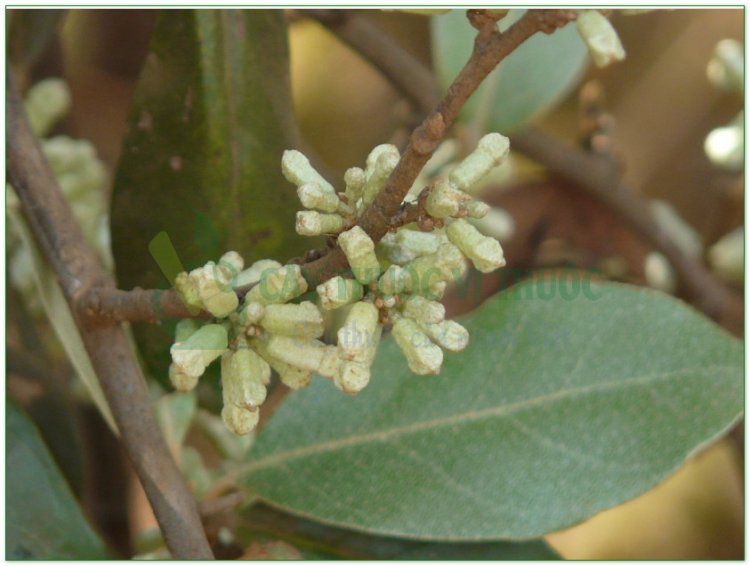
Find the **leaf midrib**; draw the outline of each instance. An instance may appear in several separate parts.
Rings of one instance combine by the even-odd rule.
[[[667,372],[603,383],[596,383],[580,387],[558,390],[553,393],[504,405],[469,411],[446,417],[424,421],[390,429],[363,434],[356,434],[351,436],[301,447],[278,453],[257,460],[235,470],[233,477],[249,474],[307,456],[336,451],[346,447],[375,442],[383,442],[425,430],[481,420],[487,418],[507,416],[528,410],[547,403],[553,403],[574,397],[605,391],[623,389],[637,385],[643,385],[665,380],[678,375],[688,373],[706,373],[734,369],[734,365],[719,365],[698,369],[684,368]]]

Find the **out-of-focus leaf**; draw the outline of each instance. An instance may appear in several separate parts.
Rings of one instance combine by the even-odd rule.
[[[160,426],[171,452],[179,462],[182,449],[182,444],[196,413],[196,398],[194,394],[176,393],[160,396],[156,404],[156,413]]]
[[[245,469],[237,471],[245,485],[267,503],[326,523],[370,532],[426,540],[530,539],[571,525],[643,493],[667,477],[700,448],[726,432],[737,420],[743,409],[742,344],[683,303],[654,291],[616,284],[566,279],[547,281],[539,279],[499,294],[463,322],[472,336],[465,352],[447,356],[439,377],[412,376],[394,342],[386,339],[376,360],[370,385],[353,400],[340,394],[329,381],[319,379],[283,404],[256,438]]]
[[[356,559],[379,560],[556,560],[560,558],[542,539],[520,542],[434,543],[368,535],[325,525],[283,513],[262,505],[255,505],[242,514],[244,524],[238,531],[238,538],[248,544],[276,539],[288,541],[308,560]]]
[[[493,131],[508,133],[522,125],[558,102],[571,91],[581,76],[587,60],[586,47],[578,35],[574,24],[570,24],[550,35],[539,33],[525,42],[502,62],[488,77],[472,96],[462,112],[459,119],[475,125],[480,132]],[[469,58],[477,32],[469,23],[463,10],[454,10],[448,14],[431,18],[433,54],[437,75],[443,87],[448,87]],[[505,30],[526,11],[515,9],[499,22],[500,29]]]
[[[75,559],[103,559],[107,557],[104,546],[87,522],[71,492],[30,420],[12,403],[6,403],[6,530],[6,559],[16,560],[23,559],[48,560]]]
[[[12,229],[30,252],[36,288],[41,299],[47,317],[77,374],[85,386],[103,417],[113,432],[117,430],[105,397],[83,343],[71,312],[53,270],[43,259],[24,219],[17,208],[9,207],[7,211]]]
[[[149,252],[149,242],[162,231],[168,234],[187,270],[219,257],[229,249],[239,251],[248,262],[268,257],[284,261],[299,254],[309,245],[293,231],[297,199],[295,189],[281,176],[280,163],[283,150],[296,145],[296,132],[290,96],[287,39],[284,15],[280,10],[165,10],[158,22],[144,68],[138,82],[115,181],[112,212],[112,237],[118,283],[123,287],[165,288],[170,285]],[[135,325],[138,345],[153,376],[166,386],[172,325]]]
[[[41,55],[57,31],[66,10],[34,9],[14,9],[7,12],[9,28],[7,39],[7,45],[9,60],[15,65],[22,65],[28,67]]]

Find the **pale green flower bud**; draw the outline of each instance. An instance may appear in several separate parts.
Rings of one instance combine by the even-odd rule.
[[[196,386],[199,380],[199,376],[190,376],[182,372],[176,364],[172,363],[169,367],[169,375],[170,381],[176,390],[180,392],[188,392],[193,390]]]
[[[340,365],[338,373],[334,378],[334,385],[339,389],[349,394],[356,394],[368,385],[371,375],[371,367],[375,357],[382,333],[382,326],[378,325],[370,340],[367,351],[366,357],[361,361],[343,361]]]
[[[462,207],[471,197],[467,194],[459,190],[446,181],[443,181],[436,184],[428,196],[425,207],[430,216],[441,219],[456,215]]]
[[[727,126],[716,128],[707,135],[704,144],[704,151],[714,165],[729,171],[739,173],[744,169],[745,162],[744,139],[744,113],[740,112],[738,116]]]
[[[449,179],[457,188],[466,191],[494,168],[503,162],[509,153],[510,143],[508,138],[498,133],[490,133],[481,138],[476,149],[463,160],[450,174]]]
[[[201,321],[190,319],[183,319],[176,324],[175,331],[175,342],[184,342],[191,336],[200,329],[203,324]]]
[[[174,363],[177,367],[177,371],[193,377],[198,377],[202,375],[209,364],[220,356],[226,350],[228,341],[227,332],[223,326],[218,324],[208,324],[203,326],[183,342],[178,342],[172,345],[170,352]]]
[[[223,401],[225,406],[230,404],[246,410],[255,411],[266,400],[266,384],[270,382],[271,367],[254,351],[249,348],[241,348],[235,351],[226,351],[221,358],[221,374]]]
[[[577,19],[577,28],[580,35],[587,46],[594,63],[599,67],[605,67],[614,62],[623,60],[626,54],[616,31],[608,19],[597,10],[587,10],[580,13]]]
[[[300,152],[296,150],[285,150],[282,159],[282,173],[287,180],[298,187],[308,184],[315,184],[321,187],[325,191],[335,194],[335,190],[332,185],[321,176],[312,166],[307,158]]]
[[[443,234],[436,231],[428,232],[406,229],[400,229],[394,234],[389,234],[380,241],[385,240],[385,245],[389,247],[389,260],[400,265],[402,265],[418,257],[434,253],[437,251],[441,243],[445,241]]]
[[[240,273],[233,279],[232,284],[233,287],[237,287],[255,284],[259,281],[266,270],[273,270],[283,267],[280,263],[274,260],[268,259],[264,259],[255,262],[251,266]]]
[[[397,265],[391,265],[381,276],[378,280],[378,290],[382,295],[389,296],[400,294],[405,290],[409,276],[405,269]]]
[[[658,252],[651,252],[645,257],[643,270],[646,283],[651,287],[670,294],[675,292],[677,285],[677,280],[673,269],[667,258],[662,254]]]
[[[300,200],[303,206],[308,209],[313,209],[325,212],[333,213],[337,211],[342,203],[335,192],[329,192],[317,184],[306,184],[299,187],[297,193]]]
[[[325,345],[323,349],[323,354],[321,358],[320,364],[317,370],[317,373],[327,378],[334,379],[339,373],[342,362],[337,347],[330,345]]]
[[[229,275],[229,280],[235,277],[244,269],[244,260],[238,252],[234,251],[229,251],[222,255],[218,263],[218,267],[224,268]]]
[[[266,270],[259,283],[248,292],[245,297],[245,303],[256,302],[264,305],[285,303],[307,291],[307,283],[302,275],[300,266],[292,264],[273,270]]]
[[[505,210],[501,208],[491,208],[487,215],[482,218],[470,218],[469,221],[483,234],[499,240],[501,243],[509,241],[513,236],[515,232],[515,223],[512,216]]]
[[[363,362],[368,358],[374,335],[378,326],[379,314],[377,307],[368,302],[359,302],[354,304],[348,314],[344,324],[337,332],[337,342],[339,354],[343,360]]]
[[[402,312],[405,317],[410,318],[420,323],[427,324],[435,324],[444,320],[445,314],[445,309],[444,305],[438,302],[429,300],[419,295],[412,295],[404,302]]]
[[[265,307],[265,314],[260,323],[269,333],[302,338],[322,336],[324,329],[323,318],[317,307],[309,301],[305,301],[299,304],[271,304]]]
[[[313,338],[303,339],[279,335],[270,335],[268,342],[268,353],[280,360],[288,364],[299,368],[305,370],[313,372],[318,370],[322,362],[325,351],[325,344],[318,340]]]
[[[302,369],[287,363],[271,355],[268,350],[267,342],[259,338],[254,338],[250,340],[251,347],[278,373],[281,380],[288,388],[295,390],[300,389],[306,386],[310,383],[312,376],[312,371]]]
[[[360,300],[363,296],[364,292],[362,285],[354,279],[346,279],[340,276],[336,276],[317,286],[316,290],[320,299],[322,308],[326,310],[330,310],[337,309],[345,305],[353,303]]]
[[[203,307],[215,317],[225,317],[236,309],[239,304],[239,299],[230,285],[228,275],[224,269],[209,261],[204,267],[192,271],[189,276],[195,281],[199,297]]]
[[[42,137],[53,127],[55,123],[69,111],[71,104],[71,95],[66,83],[60,79],[45,79],[31,87],[26,94],[24,104],[32,130],[37,136]]]
[[[354,167],[347,170],[344,175],[345,187],[345,194],[350,206],[354,207],[357,201],[361,198],[364,188],[366,179],[364,170],[358,167]]]
[[[265,308],[262,304],[255,302],[246,303],[242,308],[240,320],[242,324],[258,324],[265,314]]]
[[[246,435],[253,431],[259,422],[260,411],[252,411],[241,408],[231,404],[225,404],[221,412],[222,419],[228,429],[238,435]]]
[[[452,320],[445,320],[435,324],[420,324],[420,326],[431,339],[438,345],[445,350],[452,352],[459,352],[465,349],[469,341],[469,333],[462,325]]]
[[[367,159],[367,167],[365,172],[366,180],[363,190],[362,199],[362,205],[367,206],[374,201],[375,197],[383,188],[388,178],[399,162],[400,156],[398,149],[394,146],[390,144],[382,144],[373,149]]]
[[[477,200],[473,200],[466,204],[466,208],[467,216],[471,218],[478,219],[484,218],[490,211],[492,207],[486,203]]]
[[[712,269],[721,279],[730,283],[738,284],[744,282],[744,228],[740,226],[724,236],[709,249],[708,256],[708,261]]]
[[[337,234],[347,226],[347,220],[340,215],[335,213],[322,213],[315,211],[299,211],[296,215],[296,223],[295,228],[297,233],[303,236],[317,236],[325,234]]]
[[[450,223],[446,230],[449,239],[467,256],[471,259],[474,265],[480,272],[489,273],[505,265],[505,261],[502,248],[499,242],[492,238],[482,235],[477,229],[464,219],[458,219]]]
[[[417,375],[438,374],[443,362],[443,351],[429,339],[416,322],[407,318],[400,318],[394,322],[392,330],[393,337],[406,358],[408,366]]]
[[[458,248],[449,241],[440,245],[436,253],[419,257],[405,265],[404,269],[407,273],[403,286],[405,291],[414,294],[422,295],[426,297],[434,298],[435,286],[441,282],[456,280],[464,275],[466,271],[466,263],[464,256]]]
[[[726,91],[740,93],[744,91],[744,49],[741,43],[733,39],[724,39],[717,44],[714,51],[713,56],[708,65],[707,70],[708,77],[712,84]]]
[[[200,299],[196,282],[190,278],[188,272],[180,272],[175,279],[174,288],[188,307],[192,307],[198,309],[202,309],[202,303]]]
[[[354,276],[361,284],[367,284],[377,278],[380,272],[380,266],[374,250],[374,243],[361,227],[356,226],[340,234],[338,238],[338,242],[346,256]]]

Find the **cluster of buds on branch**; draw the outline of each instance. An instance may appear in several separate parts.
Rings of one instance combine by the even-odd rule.
[[[170,379],[180,392],[193,389],[209,364],[220,358],[224,407],[221,415],[228,429],[243,435],[255,428],[273,368],[287,387],[297,390],[309,384],[314,373],[331,380],[337,389],[355,395],[367,386],[381,337],[388,325],[412,372],[421,375],[440,373],[445,352],[459,352],[469,344],[469,333],[457,322],[445,319],[445,307],[439,302],[448,285],[466,274],[469,260],[480,272],[488,273],[506,264],[499,241],[481,234],[466,218],[482,218],[491,208],[465,192],[508,157],[509,140],[499,134],[490,134],[481,139],[477,148],[445,176],[437,179],[415,200],[403,205],[421,207],[416,221],[394,227],[377,245],[358,224],[358,218],[376,198],[400,159],[398,148],[387,144],[377,146],[368,156],[365,168],[350,168],[344,176],[345,191],[339,192],[313,168],[308,159],[295,149],[283,153],[282,173],[295,186],[304,209],[297,214],[296,231],[303,236],[325,235],[336,239],[351,268],[310,290],[299,265],[262,260],[245,269],[243,258],[233,250],[204,266],[178,276],[175,287],[189,307],[204,309],[216,317],[210,322],[186,320],[179,322],[171,355]],[[250,288],[240,301],[235,290]]]

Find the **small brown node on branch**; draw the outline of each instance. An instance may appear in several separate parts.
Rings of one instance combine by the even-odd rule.
[[[442,113],[438,111],[427,118],[415,131],[413,137],[413,146],[416,152],[422,155],[429,155],[435,150],[442,140],[444,136],[446,127]]]
[[[561,27],[574,20],[578,17],[579,10],[567,9],[540,9],[538,10],[531,10],[535,17],[538,25],[538,29],[544,33],[549,34],[553,33]]]

